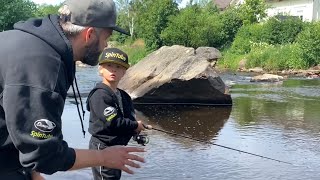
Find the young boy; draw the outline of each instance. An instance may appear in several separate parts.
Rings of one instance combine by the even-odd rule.
[[[90,140],[89,149],[96,149],[100,150],[112,145],[126,145],[134,134],[136,134],[145,129],[141,121],[136,121],[135,114],[131,98],[125,91],[117,88],[119,82],[129,67],[127,54],[116,48],[106,48],[101,54],[99,58],[99,74],[102,78],[102,83],[98,83],[94,89],[89,93],[87,101],[87,108],[90,112],[89,129],[89,133],[92,135]],[[110,169],[103,167],[93,167],[92,169],[94,180],[120,179],[121,175],[121,170],[115,169]]]

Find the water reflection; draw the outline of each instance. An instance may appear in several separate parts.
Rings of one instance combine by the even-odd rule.
[[[238,98],[234,105],[233,115],[239,124],[243,126],[265,123],[267,122],[277,126],[285,130],[302,130],[312,132],[316,135],[320,129],[320,122],[317,120],[320,115],[319,109],[320,103],[319,94],[320,96],[320,89],[318,88],[320,81],[308,80],[303,81],[299,80],[293,79],[284,82],[282,86],[279,86],[271,84],[267,87],[263,87],[260,85],[255,84],[251,85],[238,85],[233,88],[233,96]]]
[[[219,108],[211,107],[187,106],[162,106],[136,106],[137,114],[137,118],[142,120],[142,121],[151,125],[156,128],[161,129],[174,133],[199,139],[206,141],[209,141],[215,138],[215,137],[222,128],[229,117],[231,112],[232,108],[228,107]]]

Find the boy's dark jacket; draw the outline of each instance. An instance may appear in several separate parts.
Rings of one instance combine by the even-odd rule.
[[[58,16],[51,15],[42,19],[31,19],[25,22],[16,23],[13,30],[0,32],[0,138],[0,174],[18,170],[23,166],[43,173],[50,174],[59,171],[65,171],[71,168],[75,161],[75,153],[74,149],[68,147],[67,143],[63,140],[61,129],[61,117],[63,110],[67,92],[74,78],[75,69],[71,44],[67,39],[62,30],[58,22]]]
[[[98,83],[94,89],[89,93],[87,101],[87,108],[90,112],[89,129],[90,134],[92,134],[93,140],[97,142],[106,144],[107,146],[116,145],[127,145],[131,137],[135,134],[135,129],[139,126],[134,116],[134,110],[131,98],[124,90],[118,89],[121,92],[123,108],[123,113],[120,107],[116,96],[114,92],[106,85],[102,83]]]

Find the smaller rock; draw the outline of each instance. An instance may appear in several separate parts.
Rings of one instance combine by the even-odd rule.
[[[307,79],[313,79],[320,78],[320,75],[314,74],[307,76]]]
[[[248,70],[249,72],[260,73],[264,72],[263,68],[259,67],[254,67],[256,68],[252,68]]]
[[[241,71],[246,71],[245,64],[246,66],[246,62],[247,60],[246,59],[242,59],[242,61],[241,59],[238,66],[238,70]]]
[[[284,79],[284,77],[282,76],[271,74],[265,74],[261,75],[255,76],[251,78],[250,82],[276,82],[283,81]]]
[[[320,65],[315,66],[308,69],[310,70],[320,70]]]

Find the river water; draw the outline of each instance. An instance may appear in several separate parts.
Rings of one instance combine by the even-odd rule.
[[[146,123],[153,125],[153,127],[181,135],[204,140],[200,142],[153,130],[146,132],[151,142],[144,147],[148,151],[140,154],[148,161],[140,169],[136,170],[134,175],[123,174],[123,179],[139,180],[143,179],[154,180],[170,180],[174,179],[181,180],[232,180],[236,179],[257,180],[318,180],[320,176],[320,80],[295,79],[291,78],[281,83],[250,83],[246,74],[226,74],[221,76],[227,84],[233,84],[230,91],[233,101],[233,107],[165,107],[161,106],[145,107],[137,107],[137,116]],[[71,147],[80,148],[88,148],[89,133],[84,139],[81,130],[81,126],[73,99],[67,99],[63,117],[63,129],[64,137]],[[77,74],[80,91],[87,92],[100,80],[97,74],[96,68],[79,68]],[[68,172],[60,172],[50,176],[44,176],[48,179],[56,180],[79,179],[87,180],[92,179],[90,168]],[[213,143],[291,163],[292,165],[266,159],[227,149],[213,145]],[[89,116],[86,112],[84,125],[87,132]],[[132,141],[130,146],[139,146],[136,142]]]

